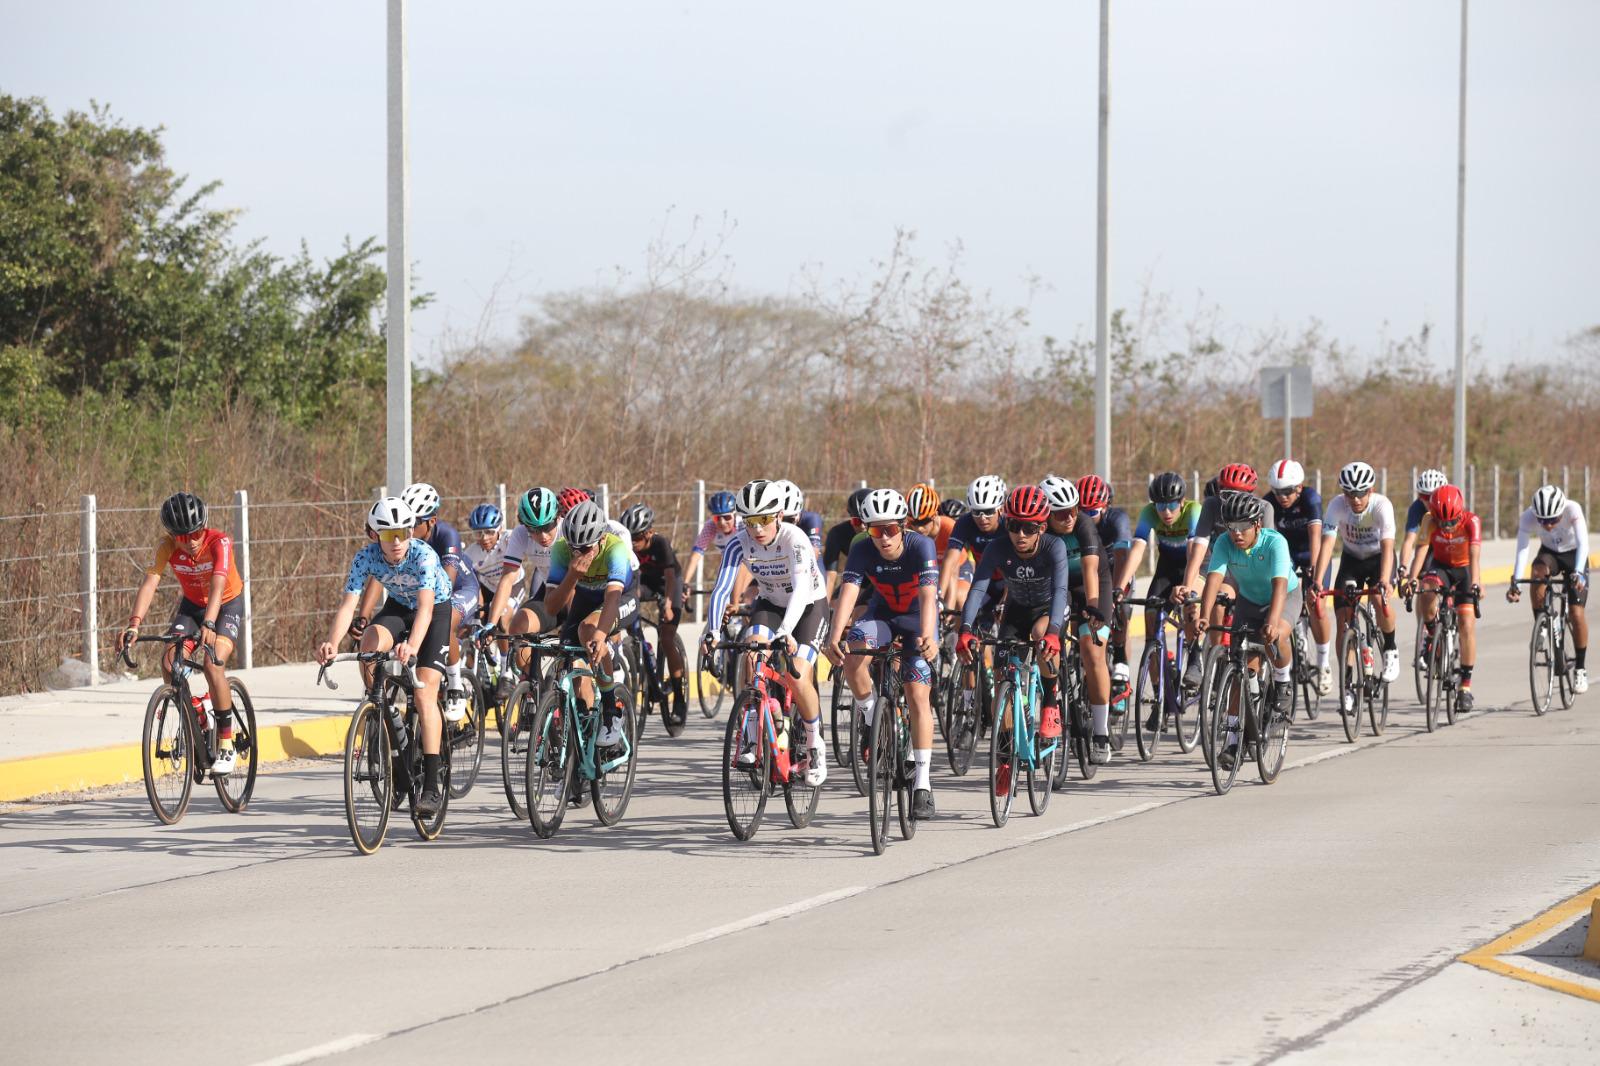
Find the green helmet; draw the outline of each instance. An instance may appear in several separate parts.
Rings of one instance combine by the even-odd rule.
[[[518,509],[518,518],[521,524],[531,528],[550,525],[558,519],[558,501],[553,491],[547,487],[539,486],[529,490],[519,498]]]

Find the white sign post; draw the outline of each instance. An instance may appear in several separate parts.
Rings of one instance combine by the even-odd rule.
[[[1268,419],[1282,419],[1284,426],[1284,458],[1293,457],[1292,438],[1292,420],[1297,417],[1308,418],[1313,415],[1313,393],[1310,366],[1265,367],[1260,371],[1259,384],[1262,417]]]

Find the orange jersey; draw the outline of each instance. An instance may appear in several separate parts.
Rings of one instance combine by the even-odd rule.
[[[937,517],[937,530],[934,537],[938,559],[942,560],[946,553],[949,539],[955,524],[955,519],[940,513]]]
[[[1419,531],[1419,537],[1427,542],[1434,562],[1441,566],[1464,568],[1470,565],[1470,551],[1472,546],[1481,544],[1481,525],[1479,517],[1474,513],[1467,511],[1453,529],[1447,531],[1440,528],[1431,513],[1425,515]]]
[[[145,572],[150,575],[160,575],[163,568],[169,566],[181,589],[183,596],[191,602],[203,606],[208,606],[213,575],[218,569],[226,574],[222,603],[230,602],[242,593],[242,580],[233,561],[231,538],[222,531],[208,528],[203,531],[201,543],[193,555],[184,550],[171,535],[164,536],[158,545],[155,561]]]

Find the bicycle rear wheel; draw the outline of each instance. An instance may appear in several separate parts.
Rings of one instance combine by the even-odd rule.
[[[717,669],[722,657],[729,653],[722,651],[706,652],[702,645],[696,656],[696,689],[697,699],[703,716],[708,719],[716,717],[728,695]]]
[[[239,813],[246,808],[252,796],[258,769],[259,749],[253,704],[242,682],[231,676],[228,680],[233,706],[233,745],[236,755],[235,768],[231,774],[212,778],[220,800],[225,809],[231,813]]]
[[[1339,644],[1339,706],[1342,725],[1347,742],[1354,743],[1359,738],[1364,682],[1360,640],[1357,633],[1357,620],[1353,617]]]
[[[897,695],[891,727],[891,734],[894,739],[894,757],[893,768],[897,811],[902,839],[909,840],[915,835],[917,827],[916,821],[913,817],[913,793],[915,778],[915,766],[911,743],[910,726],[902,689]]]
[[[1207,716],[1211,734],[1210,746],[1215,756],[1211,764],[1211,774],[1215,791],[1220,795],[1226,794],[1235,782],[1240,764],[1244,759],[1242,714],[1247,696],[1242,671],[1231,663],[1223,663],[1213,683],[1212,704]],[[1234,728],[1236,749],[1230,766],[1223,766],[1228,740],[1228,718],[1234,714],[1239,724]]]
[[[156,689],[148,701],[143,724],[142,759],[144,783],[148,800],[158,820],[164,824],[173,824],[183,817],[190,800],[194,781],[191,766],[197,757],[196,740],[188,707],[183,706],[176,689],[170,685],[162,685]]]
[[[1190,695],[1184,691],[1181,681],[1182,670],[1180,662],[1176,658],[1166,664],[1166,688],[1172,707],[1171,717],[1176,740],[1182,753],[1192,753],[1201,742],[1202,718],[1198,694]]]
[[[1570,709],[1576,695],[1574,683],[1576,647],[1570,621],[1564,621],[1561,627],[1561,634],[1558,644],[1561,654],[1558,659],[1557,683],[1562,709]]]
[[[633,692],[625,684],[617,683],[612,691],[623,715],[621,739],[617,744],[605,749],[595,746],[596,776],[589,784],[597,818],[604,826],[613,826],[622,818],[630,801],[636,774],[638,751],[637,739],[639,727],[634,719],[637,705]]]
[[[751,839],[759,826],[770,790],[771,752],[764,730],[760,693],[754,688],[748,688],[735,700],[725,728],[722,765],[722,784],[725,812],[731,830],[736,839],[743,841]]]
[[[501,732],[500,759],[504,792],[514,816],[520,820],[528,818],[526,789],[527,777],[525,764],[528,750],[528,729],[536,714],[537,700],[533,686],[525,680],[517,685],[498,712]]]
[[[1140,760],[1146,762],[1154,758],[1166,715],[1161,705],[1163,695],[1160,677],[1152,678],[1164,658],[1159,645],[1152,642],[1144,650],[1137,667],[1138,673],[1134,683],[1135,693],[1133,703],[1128,712],[1134,719],[1135,737]],[[1153,722],[1154,728],[1148,728],[1148,723]]]
[[[559,688],[551,687],[538,698],[531,721],[525,732],[527,753],[523,761],[526,810],[532,828],[539,838],[550,838],[559,828],[564,818],[570,797],[576,786],[576,742],[571,718]]]
[[[814,816],[822,787],[806,784],[805,774],[810,767],[811,750],[806,741],[806,729],[797,712],[791,712],[786,718],[791,756],[791,768],[789,779],[784,786],[786,806],[791,823],[796,828],[806,828]]]
[[[449,792],[452,799],[459,799],[468,794],[475,783],[481,769],[487,711],[482,691],[474,674],[463,673],[462,679],[466,695],[466,714],[460,722],[443,724],[451,752],[452,772]]]
[[[1269,690],[1257,698],[1258,721],[1266,723],[1258,731],[1258,739],[1255,752],[1259,775],[1263,783],[1271,785],[1279,776],[1285,760],[1289,726],[1293,714],[1282,714],[1276,710]]]
[[[970,770],[977,743],[980,724],[978,713],[978,696],[975,688],[968,688],[963,681],[970,675],[975,687],[977,683],[977,671],[964,667],[955,667],[944,683],[948,707],[946,735],[947,756],[952,775],[963,776]]]
[[[449,802],[452,796],[451,783],[452,752],[450,744],[442,741],[449,735],[442,734],[439,756],[440,764],[441,803],[439,809],[432,817],[424,818],[416,812],[415,796],[411,806],[413,824],[420,838],[430,842],[439,836],[445,823]],[[420,738],[420,714],[414,708],[408,716],[408,724],[413,738]],[[414,742],[420,751],[420,740]]]
[[[1541,716],[1547,712],[1554,696],[1556,687],[1555,650],[1553,626],[1549,617],[1541,613],[1536,619],[1530,640],[1529,664],[1530,689],[1535,716]]]
[[[373,854],[385,838],[395,784],[392,778],[393,757],[390,739],[379,706],[364,700],[352,717],[345,743],[343,776],[345,813],[352,840],[361,854]]]
[[[889,822],[891,805],[890,794],[894,787],[895,762],[898,757],[894,741],[893,724],[894,711],[886,699],[881,699],[876,709],[866,763],[869,825],[873,853],[881,856],[888,844]]]

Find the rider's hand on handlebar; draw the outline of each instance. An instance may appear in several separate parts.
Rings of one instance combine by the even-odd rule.
[[[1517,603],[1520,599],[1520,588],[1514,580],[1506,592],[1506,599],[1508,603]]]
[[[415,650],[407,639],[396,645],[393,651],[394,658],[403,664],[408,664],[415,654]]]
[[[1054,633],[1046,633],[1040,640],[1042,655],[1045,660],[1052,663],[1058,661],[1061,653],[1061,639],[1059,635]]]
[[[335,646],[332,643],[324,642],[318,645],[316,649],[315,656],[319,665],[325,666],[329,664],[335,656],[336,652]]]
[[[963,631],[958,637],[956,643],[957,655],[965,662],[971,662],[977,643],[977,637],[971,631]]]
[[[120,653],[125,651],[130,648],[137,637],[138,633],[138,626],[129,625],[119,636],[116,641],[116,651]]]

